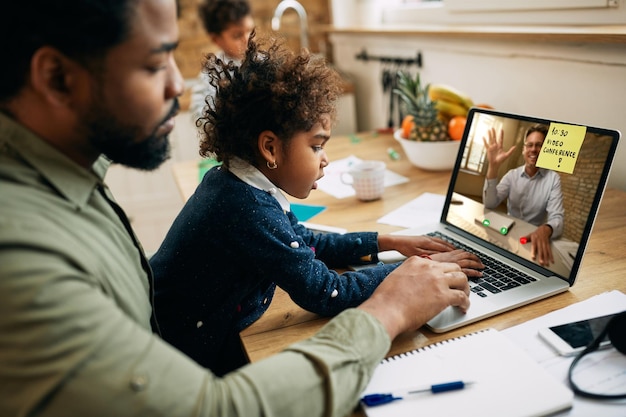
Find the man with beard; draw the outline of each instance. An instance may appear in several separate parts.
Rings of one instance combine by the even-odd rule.
[[[503,151],[503,131],[497,137],[494,128],[488,132],[489,138],[484,139],[488,162],[489,162],[483,190],[483,202],[486,208],[493,209],[507,199],[507,213],[534,225],[538,228],[526,237],[531,244],[531,255],[542,265],[548,266],[554,262],[550,241],[561,236],[563,229],[564,208],[559,174],[554,171],[537,167],[536,163],[548,130],[546,126],[536,125],[530,127],[526,132],[523,146],[522,155],[524,159],[524,165],[508,171],[500,181],[497,180],[498,171],[503,162],[509,158],[515,149],[515,145],[507,151]]]
[[[158,337],[158,325],[152,315],[152,272],[121,208],[116,204],[103,180],[110,161],[145,170],[154,169],[168,157],[168,137],[184,84],[172,54],[178,42],[175,0],[37,0],[9,3],[0,16],[0,46],[5,56],[0,84],[0,334],[0,415],[5,416],[175,416],[346,415],[352,410],[373,371],[399,333],[419,327],[449,305],[469,308],[467,278],[457,265],[413,257],[391,274],[366,302],[337,316],[317,335],[273,357],[218,378],[163,341]]]

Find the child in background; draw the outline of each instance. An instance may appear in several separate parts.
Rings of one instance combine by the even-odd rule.
[[[230,67],[211,54],[205,66],[217,90],[215,106],[206,110],[202,121],[201,155],[215,156],[223,165],[209,170],[174,222],[159,250],[150,260],[155,276],[155,309],[163,338],[220,376],[248,362],[240,345],[239,332],[258,319],[268,309],[277,284],[302,308],[322,315],[331,316],[362,303],[398,264],[378,265],[358,271],[336,272],[329,268],[376,262],[378,251],[395,249],[405,255],[429,255],[436,260],[458,263],[468,276],[479,276],[482,264],[476,256],[453,247],[441,240],[423,236],[379,235],[375,232],[336,234],[315,234],[297,222],[284,193],[304,200],[315,187],[329,161],[323,149],[330,138],[340,89],[340,78],[322,59],[304,52],[296,56],[276,41],[263,50],[251,37],[245,59],[240,67]]]
[[[251,7],[247,0],[204,0],[198,7],[198,14],[211,41],[222,50],[215,55],[225,62],[232,61],[235,65],[239,65],[245,54],[249,37],[254,28],[254,23],[251,13]],[[190,109],[194,123],[200,117],[205,106],[212,103],[215,89],[211,86],[207,73],[203,71],[198,77],[198,81],[192,86]]]

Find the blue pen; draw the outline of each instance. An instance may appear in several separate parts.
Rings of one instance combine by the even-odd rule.
[[[432,385],[427,388],[422,388],[408,391],[407,394],[415,394],[429,391],[435,394],[450,391],[463,389],[468,385],[474,382],[454,381],[450,382]],[[362,397],[361,401],[368,406],[374,406],[386,404],[397,400],[401,400],[404,398],[390,393],[380,393],[378,394],[370,394]]]

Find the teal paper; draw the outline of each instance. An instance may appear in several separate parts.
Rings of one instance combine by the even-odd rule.
[[[291,210],[298,220],[302,222],[306,221],[325,210],[326,208],[325,206],[305,205],[301,204],[297,204],[291,203]]]

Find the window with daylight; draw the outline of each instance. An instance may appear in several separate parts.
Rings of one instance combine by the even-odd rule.
[[[470,145],[465,147],[461,163],[461,169],[474,174],[484,174],[486,169],[486,152],[483,140],[488,134],[489,129],[494,128],[497,132],[504,127],[501,121],[487,115],[482,115],[477,123],[472,123],[469,134]]]

